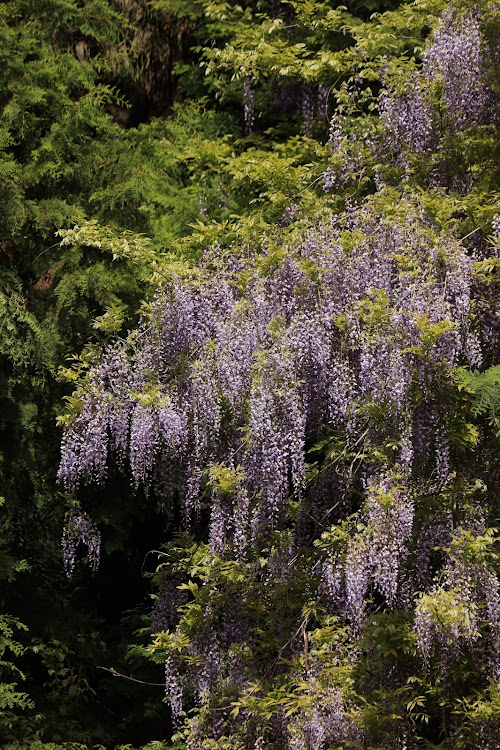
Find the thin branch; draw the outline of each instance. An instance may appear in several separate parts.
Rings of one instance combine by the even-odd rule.
[[[489,221],[487,221],[475,229],[473,230],[463,237],[460,238],[460,241],[462,241],[466,239],[476,232],[480,230],[488,224],[491,222]]]
[[[122,674],[118,672],[112,667],[108,668],[101,666],[97,666],[97,668],[106,671],[110,673],[115,677],[119,677],[140,684],[151,686],[156,686],[164,688],[166,683],[155,683],[139,680],[135,678]]]
[[[304,621],[302,628],[303,633],[304,645],[304,662],[305,672],[308,673],[309,671],[309,646],[307,633],[306,628],[306,621]]]

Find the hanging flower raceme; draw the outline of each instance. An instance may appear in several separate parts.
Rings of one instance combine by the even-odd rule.
[[[74,571],[76,558],[76,549],[79,544],[84,544],[87,548],[87,555],[89,563],[94,571],[98,568],[100,559],[101,534],[91,521],[85,516],[75,511],[71,511],[64,528],[62,540],[63,560],[67,576],[71,577]]]
[[[457,659],[463,644],[472,647],[481,637],[481,620],[487,621],[490,629],[489,638],[491,642],[491,674],[498,674],[498,654],[497,650],[500,624],[499,616],[500,606],[499,582],[489,563],[495,541],[494,533],[481,534],[459,528],[445,549],[448,560],[443,568],[443,581],[417,601],[415,627],[419,648],[426,664],[434,654],[438,656],[445,670]],[[471,525],[475,526],[482,513],[476,508],[476,517]]]

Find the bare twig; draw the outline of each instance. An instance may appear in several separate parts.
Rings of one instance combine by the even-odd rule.
[[[119,677],[140,684],[151,686],[156,686],[164,688],[166,683],[155,683],[139,680],[135,678],[122,674],[116,671],[113,667],[109,668],[99,666],[96,668],[106,671],[110,673],[115,677]]]

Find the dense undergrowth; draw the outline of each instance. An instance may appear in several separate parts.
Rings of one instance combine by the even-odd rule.
[[[1,495],[0,742],[10,750],[104,747],[185,748],[189,750],[305,750],[497,747],[500,741],[498,544],[500,400],[498,110],[499,16],[495,3],[398,3],[269,2],[229,3],[125,0],[19,0],[0,4],[2,59],[0,186],[1,192]]]

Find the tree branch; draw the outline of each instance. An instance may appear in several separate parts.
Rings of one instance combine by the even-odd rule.
[[[154,686],[165,687],[165,683],[155,683],[139,680],[135,678],[122,674],[116,671],[113,667],[107,668],[102,666],[98,666],[97,668],[111,673],[114,677],[118,677],[126,679],[133,682],[141,684],[150,686]]]

